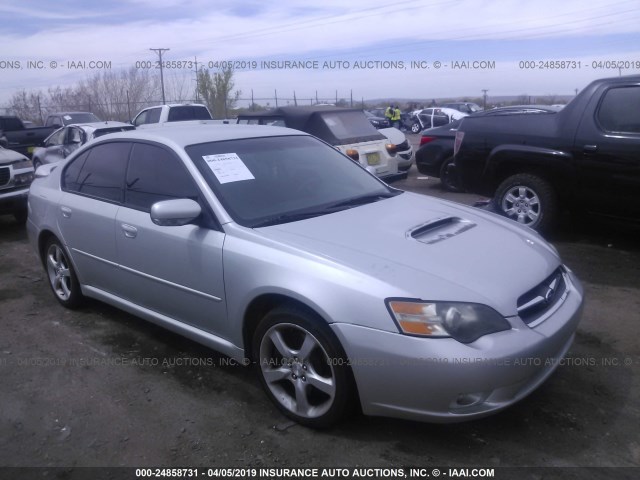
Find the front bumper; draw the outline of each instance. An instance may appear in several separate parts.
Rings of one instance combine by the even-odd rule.
[[[517,317],[510,318],[511,330],[484,336],[470,344],[463,344],[449,338],[435,339],[418,338],[345,323],[331,324],[332,328],[343,345],[355,378],[363,411],[368,414],[442,423],[462,421],[483,417],[503,409],[524,398],[546,380],[560,364],[572,343],[582,310],[583,292],[579,282],[570,273],[569,293],[552,315],[534,328],[529,327]]]
[[[29,186],[24,187],[16,187],[5,190],[0,190],[0,214],[13,213],[22,210],[26,210],[27,206],[27,201],[29,190]]]
[[[382,180],[387,183],[391,183],[397,181],[405,179],[408,177],[408,171],[400,171],[400,172],[378,177]]]

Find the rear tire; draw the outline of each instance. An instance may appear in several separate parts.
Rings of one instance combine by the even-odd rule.
[[[549,182],[536,174],[516,174],[504,180],[498,188],[492,201],[495,211],[517,222],[539,231],[548,231],[554,223],[558,213],[558,205],[556,192]]]
[[[444,161],[440,169],[440,178],[441,182],[446,190],[453,192],[459,192],[460,188],[458,187],[453,176],[447,172],[448,168],[454,161],[454,157],[451,156]]]
[[[44,251],[44,265],[47,272],[47,277],[51,288],[58,302],[67,308],[74,309],[81,305],[84,299],[80,287],[75,271],[64,248],[57,239],[53,238],[47,242]]]

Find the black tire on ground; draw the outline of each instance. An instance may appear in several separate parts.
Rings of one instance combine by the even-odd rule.
[[[259,378],[268,396],[283,414],[303,425],[314,428],[327,428],[339,421],[352,410],[355,395],[353,378],[343,350],[334,334],[321,319],[296,306],[281,306],[267,313],[254,333],[252,345],[253,357],[256,363]]]
[[[14,219],[15,219],[17,223],[24,225],[26,223],[28,216],[28,212],[26,208],[13,212]]]
[[[441,182],[446,190],[453,192],[459,192],[460,188],[456,185],[454,177],[447,172],[449,165],[453,163],[454,157],[452,156],[444,161],[440,169],[440,178]]]
[[[539,231],[547,231],[554,225],[558,212],[558,204],[556,192],[550,183],[543,178],[535,174],[522,173],[511,176],[504,180],[498,188],[492,201],[495,211],[520,223]]]
[[[57,239],[51,238],[47,243],[43,251],[44,257],[43,259],[48,281],[56,299],[60,303],[67,308],[73,309],[79,307],[83,302],[84,298],[81,291],[77,276],[66,251]]]
[[[421,130],[421,125],[417,122],[416,122],[411,125],[411,132],[416,134],[420,132]]]

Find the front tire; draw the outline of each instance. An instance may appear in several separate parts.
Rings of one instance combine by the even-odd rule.
[[[421,127],[420,123],[416,122],[411,125],[411,132],[415,134],[419,133],[421,131]]]
[[[494,210],[507,217],[529,227],[539,231],[547,231],[553,224],[558,213],[558,203],[555,191],[549,182],[535,174],[516,174],[504,180],[498,188],[493,200],[493,206]]]
[[[44,250],[45,254],[44,260],[50,287],[59,303],[68,308],[72,309],[80,306],[84,298],[82,294],[76,274],[65,250],[57,240],[52,238],[47,243]]]
[[[352,376],[343,351],[337,339],[322,320],[297,307],[277,307],[267,314],[257,328],[253,338],[253,351],[260,380],[267,394],[282,413],[300,424],[315,428],[327,428],[342,419],[351,408],[353,396],[353,385]]]

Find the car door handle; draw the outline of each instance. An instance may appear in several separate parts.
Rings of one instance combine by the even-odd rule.
[[[121,227],[126,238],[135,238],[137,235],[137,229],[134,227],[130,225],[126,224],[122,224]]]
[[[586,144],[588,145],[584,145],[583,148],[584,153],[596,153],[598,150],[598,146],[593,144]]]
[[[63,217],[66,218],[70,218],[72,213],[72,211],[69,207],[63,206],[61,206],[60,209]]]

